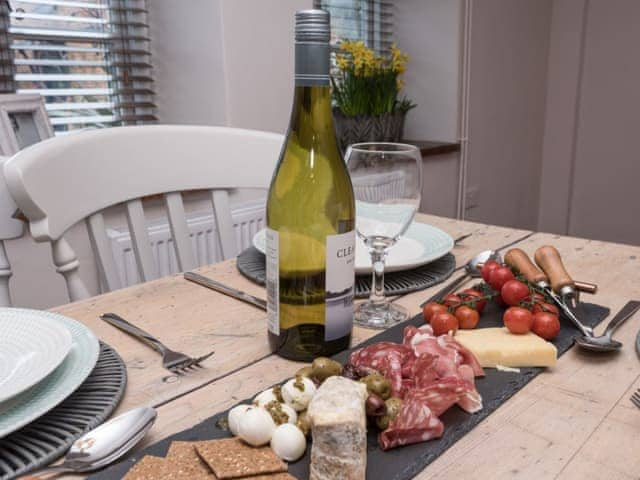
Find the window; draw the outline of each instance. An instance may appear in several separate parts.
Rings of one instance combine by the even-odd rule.
[[[393,41],[393,5],[391,1],[371,0],[314,0],[314,7],[326,10],[331,14],[332,44],[336,45],[340,39],[361,40],[369,47],[381,53],[389,49]]]
[[[6,58],[13,58],[13,85],[1,85],[5,88],[14,88],[17,93],[39,93],[44,96],[47,111],[57,135],[84,128],[136,124],[155,120],[154,114],[152,68],[150,62],[148,30],[146,18],[145,0],[10,0],[0,13],[4,17],[0,27],[0,33],[5,30],[6,41],[0,40],[0,63]],[[4,69],[2,73],[5,81],[10,74]]]

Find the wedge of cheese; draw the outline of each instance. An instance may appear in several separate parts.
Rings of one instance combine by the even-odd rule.
[[[366,386],[360,382],[356,382],[343,377],[331,376],[318,389],[308,407],[308,416],[311,422],[313,441],[311,452],[310,473],[309,480],[364,480],[366,472],[367,438],[365,404],[367,396]]]
[[[557,350],[554,345],[531,332],[524,334],[511,334],[507,328],[482,328],[471,330],[458,330],[454,338],[473,353],[483,367],[495,367],[499,365],[507,367],[547,367],[556,365]]]

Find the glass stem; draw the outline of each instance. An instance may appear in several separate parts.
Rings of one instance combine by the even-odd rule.
[[[372,267],[373,265],[372,274],[372,285],[369,299],[370,303],[379,304],[385,303],[384,288],[384,272],[386,255],[387,255],[386,249],[375,248],[371,251]]]

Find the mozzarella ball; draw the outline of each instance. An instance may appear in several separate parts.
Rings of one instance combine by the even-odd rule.
[[[242,404],[234,407],[229,411],[227,420],[230,432],[235,436],[239,435],[238,434],[238,428],[239,422],[243,415],[249,410],[255,408],[254,406],[246,404]]]
[[[276,428],[271,439],[270,445],[273,451],[282,459],[286,461],[293,461],[297,460],[304,454],[306,447],[306,440],[304,435],[299,428],[291,424],[287,423],[281,425]]]
[[[253,403],[261,407],[263,407],[269,403],[273,401],[279,401],[272,388],[270,388],[260,393],[254,398]]]
[[[297,376],[297,377],[286,382],[282,387],[282,396],[286,403],[298,412],[306,409],[314,394],[315,394],[316,388],[312,380],[305,377]]]
[[[241,417],[238,424],[238,436],[247,443],[253,446],[261,446],[269,443],[276,426],[270,414],[264,409],[257,406],[246,411]]]

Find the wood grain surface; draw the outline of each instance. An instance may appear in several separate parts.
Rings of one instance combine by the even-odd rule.
[[[158,406],[158,420],[142,446],[189,427],[293,374],[301,365],[269,354],[266,336],[266,313],[258,309],[186,281],[176,275],[54,309],[85,323],[103,340],[116,348],[127,364],[130,384],[118,412],[140,405]],[[640,439],[640,411],[628,401],[632,391],[640,387],[640,364],[633,348],[633,341],[640,325],[640,314],[635,314],[615,335],[626,347],[617,354],[603,356],[572,349],[559,360],[558,365],[539,376],[429,466],[418,478],[523,478],[638,479],[640,474],[640,457],[636,454]],[[640,247],[616,244],[538,233],[531,235],[526,231],[420,215],[418,220],[440,227],[455,238],[466,233],[474,234],[452,250],[460,266],[480,250],[498,247],[524,237],[517,245],[531,255],[539,246],[550,244],[557,247],[572,277],[597,283],[600,291],[588,300],[610,307],[614,313],[629,300],[640,298]],[[155,334],[173,348],[197,355],[214,348],[217,352],[198,372],[178,377],[162,369],[159,356],[145,346],[98,319],[98,314],[112,311]],[[231,260],[198,269],[200,273],[264,299],[264,289],[243,278]],[[414,313],[419,313],[419,304],[441,286],[399,297],[394,300]],[[354,328],[354,344],[374,335],[376,331]]]

